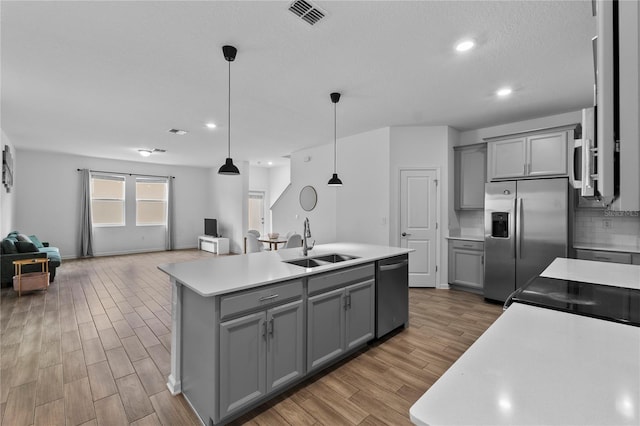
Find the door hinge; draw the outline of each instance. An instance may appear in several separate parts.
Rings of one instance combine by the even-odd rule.
[[[436,221],[435,225],[435,229],[438,229],[438,224]]]
[[[435,265],[435,272],[438,272],[438,267],[439,266]]]

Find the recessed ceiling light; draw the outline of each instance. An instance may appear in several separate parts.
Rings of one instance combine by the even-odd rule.
[[[274,162],[270,161],[269,160],[268,165],[272,166],[270,165],[273,165],[273,163]]]
[[[213,129],[217,127],[215,123],[209,122],[211,123],[206,123],[205,126],[210,129]]]
[[[149,157],[151,155],[152,151],[153,150],[143,149],[139,149],[138,151],[141,156],[145,157]]]
[[[188,131],[179,129],[171,128],[173,129],[169,129],[168,132],[171,133],[179,135],[185,135],[189,132]]]
[[[498,90],[496,93],[499,97],[505,97],[511,94],[512,93],[512,89],[508,87],[506,87]]]
[[[459,52],[465,52],[470,50],[475,46],[475,42],[472,40],[464,40],[456,45],[455,49]]]

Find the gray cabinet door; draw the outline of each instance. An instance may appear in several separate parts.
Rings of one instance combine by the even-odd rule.
[[[375,328],[375,314],[374,310],[375,304],[375,280],[373,279],[346,287],[346,302],[347,306],[346,313],[346,348],[347,350],[365,343],[374,338]]]
[[[267,315],[267,331],[268,335],[267,344],[267,392],[274,390],[304,375],[304,359],[303,308],[302,299],[268,310]]]
[[[461,147],[454,147],[455,153],[455,209],[459,210],[468,209],[484,209],[484,185],[486,181],[486,144]]]
[[[308,322],[307,345],[307,361],[308,371],[317,368],[344,353],[345,309],[345,289],[337,289],[308,298]]]
[[[527,155],[528,159],[527,172],[527,176],[567,175],[568,135],[566,131],[558,132],[531,136],[527,138]]]
[[[220,417],[223,418],[266,394],[265,358],[266,354],[266,312],[261,312],[224,322],[220,324]],[[201,356],[209,356],[207,353]]]
[[[451,248],[449,258],[451,275],[448,281],[453,284],[460,284],[479,288],[483,288],[484,262],[484,253],[481,251],[455,248]]]
[[[489,180],[510,178],[526,176],[526,138],[518,138],[491,142],[488,144],[489,168]]]

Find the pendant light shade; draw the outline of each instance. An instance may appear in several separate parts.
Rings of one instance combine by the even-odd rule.
[[[336,104],[339,102],[341,94],[336,92],[330,94],[330,98],[334,105],[334,172],[332,178],[328,182],[328,186],[342,186],[343,184],[338,176],[336,168],[337,158],[337,133]]]
[[[228,155],[226,159],[225,164],[220,167],[217,174],[228,175],[239,175],[240,173],[238,168],[233,163],[230,153],[230,135],[231,131],[230,124],[230,118],[231,112],[230,108],[231,88],[231,78],[230,63],[236,59],[237,49],[232,46],[226,45],[222,47],[224,57],[228,64],[229,73],[228,74],[229,79],[228,80]]]

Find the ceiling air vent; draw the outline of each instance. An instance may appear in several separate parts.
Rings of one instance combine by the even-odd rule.
[[[300,18],[306,22],[311,25],[315,24],[325,17],[326,12],[322,11],[319,7],[308,1],[304,0],[297,0],[292,2],[289,8],[290,11]]]

